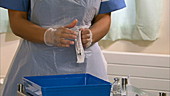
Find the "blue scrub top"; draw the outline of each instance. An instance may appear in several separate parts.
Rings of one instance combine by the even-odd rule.
[[[106,0],[108,1],[103,1],[100,6],[99,14],[102,14],[107,13],[121,9],[125,7],[126,7],[124,0]]]
[[[21,11],[29,12],[30,6],[30,0],[0,0],[0,7],[2,7],[8,9],[16,10]]]
[[[16,10],[20,11],[29,12],[30,10],[30,0],[0,0],[0,7],[2,7],[8,9]],[[102,14],[107,13],[121,9],[125,7],[126,6],[124,0],[107,0],[102,2],[100,7],[99,14]]]

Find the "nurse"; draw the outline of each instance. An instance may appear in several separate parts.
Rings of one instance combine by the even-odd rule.
[[[9,13],[10,25],[12,30],[14,34],[22,38],[19,48],[7,75],[5,81],[4,90],[3,88],[2,96],[16,96],[17,88],[17,84],[22,83],[22,77],[27,76],[52,75],[60,74],[83,73],[87,72],[107,80],[106,70],[105,66],[106,62],[102,54],[97,42],[108,32],[110,25],[111,20],[110,16],[110,12],[126,7],[125,6],[124,0],[70,0],[0,0],[0,7],[7,8]],[[77,30],[74,29],[77,29],[81,31],[82,44],[84,48],[86,55],[84,63],[77,63],[75,44],[74,40],[77,38]]]

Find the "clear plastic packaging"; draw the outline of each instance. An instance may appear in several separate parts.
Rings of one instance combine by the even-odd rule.
[[[75,27],[71,29],[77,32],[77,39],[75,39],[75,46],[77,58],[77,63],[84,63],[85,58],[85,54],[84,50],[81,39],[81,31],[78,29],[83,28],[79,26],[75,26]]]
[[[78,36],[76,40],[75,39],[76,43],[76,47],[75,45],[76,49],[77,59],[77,63],[84,63],[85,57],[84,50],[81,39],[81,31],[78,31]]]
[[[148,92],[142,90],[131,85],[127,85],[126,88],[127,86],[127,96],[155,96],[155,95]]]

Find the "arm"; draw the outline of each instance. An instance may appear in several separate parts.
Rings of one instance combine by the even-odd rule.
[[[93,35],[92,42],[93,43],[97,42],[101,39],[108,33],[110,26],[111,21],[111,17],[110,13],[106,13],[108,14],[101,14],[97,15],[94,19],[94,22],[91,28],[90,28],[92,32]]]
[[[108,14],[101,14],[97,15],[94,19],[93,25],[89,28],[91,29],[81,29],[82,31],[82,42],[84,47],[86,48],[90,46],[91,44],[92,42],[92,44],[99,41],[101,39],[108,33],[110,26],[111,20],[110,13],[106,13]]]
[[[27,17],[28,17],[28,13],[26,12],[12,10],[8,10],[10,23],[11,28],[14,34],[22,38],[32,42],[38,43],[42,43],[44,42],[43,37],[44,39],[44,32],[47,30],[30,22]]]
[[[41,27],[37,25],[32,23],[33,22],[28,21],[28,17],[27,19],[28,13],[26,12],[11,10],[9,10],[9,15],[10,25],[12,30],[14,34],[22,38],[32,42],[39,43],[44,43],[44,40],[51,43],[51,45],[55,46],[64,47],[68,47],[73,44],[74,44],[74,42],[67,39],[75,39],[76,37],[76,32],[73,31],[67,28],[73,28],[78,22],[79,21],[75,20],[71,23],[63,27],[56,28],[56,30],[51,32],[46,29]],[[44,37],[44,33],[46,33],[46,34]]]

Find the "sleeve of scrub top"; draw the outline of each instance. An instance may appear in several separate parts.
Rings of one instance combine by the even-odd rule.
[[[0,7],[2,7],[8,9],[16,10],[21,11],[28,12],[30,4],[29,6],[30,2],[30,0],[0,0]]]
[[[126,7],[125,2],[124,0],[102,0],[100,7],[99,14],[102,14],[107,13],[121,9],[125,7]]]

